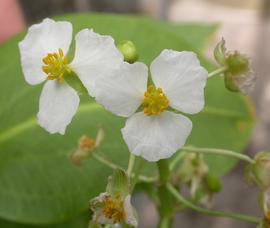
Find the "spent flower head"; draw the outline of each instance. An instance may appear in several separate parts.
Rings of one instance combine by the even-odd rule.
[[[250,66],[250,61],[246,56],[242,54],[237,51],[231,52],[226,50],[225,44],[225,40],[223,38],[217,45],[214,51],[214,56],[217,62],[222,66],[226,68],[224,75],[224,80],[226,88],[231,91],[236,92],[240,91],[244,94],[249,93],[253,88],[255,83],[256,77]]]
[[[185,144],[187,138],[191,132],[192,127],[192,123],[188,118],[183,115],[170,110],[170,108],[184,113],[193,114],[200,112],[204,106],[204,89],[207,79],[208,73],[201,65],[195,53],[185,51],[181,52],[170,50],[163,50],[157,58],[152,63],[150,68],[153,84],[148,84],[148,69],[145,64],[138,62],[133,64],[123,63],[115,74],[105,80],[98,80],[96,97],[98,102],[102,104],[107,109],[119,116],[128,117],[125,126],[122,130],[123,137],[131,153],[142,157],[149,161],[156,161],[170,157]]]
[[[268,189],[263,191],[262,191],[260,195],[259,201],[261,208],[263,211],[264,215],[264,219],[261,224],[263,228],[269,228],[270,226],[270,189]]]
[[[125,172],[120,169],[116,169],[113,174],[113,175],[109,177],[108,183],[107,187],[106,192],[102,193],[97,197],[96,197],[90,201],[90,207],[94,214],[92,220],[94,223],[103,224],[121,225],[125,224],[132,227],[137,227],[138,224],[137,219],[137,215],[135,210],[131,204],[131,198],[129,188],[129,181],[127,176]]]
[[[98,148],[103,141],[104,139],[104,130],[101,128],[100,128],[95,139],[91,138],[86,135],[84,135],[79,139],[77,149],[70,155],[70,159],[74,164],[79,166],[83,164],[81,163],[88,158],[94,150]]]
[[[91,96],[95,96],[95,80],[110,74],[123,61],[123,57],[116,47],[112,38],[108,36],[102,36],[92,31],[94,30],[85,29],[79,32],[75,37],[76,47],[74,59],[71,62],[67,56],[72,39],[72,24],[66,21],[61,21],[57,22],[47,18],[39,24],[32,25],[29,29],[25,37],[19,44],[22,68],[25,79],[29,84],[34,85],[39,84],[46,81],[42,91],[39,104],[38,123],[50,133],[57,133],[64,134],[67,126],[71,121],[79,105],[79,97],[75,90],[65,81],[66,77],[71,77],[71,72],[75,72]]]
[[[254,181],[262,190],[269,189],[270,187],[270,152],[261,152],[257,154],[256,155],[254,159],[256,163],[248,165],[246,170],[247,172],[247,177],[250,181]]]

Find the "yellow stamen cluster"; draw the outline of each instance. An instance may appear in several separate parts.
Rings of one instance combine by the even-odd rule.
[[[163,92],[161,88],[156,88],[152,85],[148,87],[148,88],[144,95],[143,105],[144,109],[144,113],[149,116],[150,115],[158,115],[162,113],[163,111],[167,109],[169,105],[169,101],[167,97]]]
[[[66,72],[70,73],[71,71],[68,65],[68,59],[64,54],[61,48],[57,51],[59,52],[50,53],[44,58],[43,59],[44,66],[43,64],[42,69],[48,76],[47,79],[50,80],[58,79],[59,81],[63,81],[64,79],[64,75]]]
[[[125,216],[124,205],[123,200],[120,199],[120,195],[118,195],[114,198],[110,197],[105,200],[104,202],[104,206],[102,211],[105,217],[109,219],[111,219],[114,224],[121,223],[125,220]]]

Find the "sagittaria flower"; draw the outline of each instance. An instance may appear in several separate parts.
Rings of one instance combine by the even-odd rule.
[[[70,62],[67,55],[72,39],[72,27],[71,23],[64,21],[54,22],[56,21],[46,18],[40,24],[36,24],[30,27],[25,38],[19,44],[22,68],[25,79],[30,85],[35,85],[46,81],[40,99],[38,116],[38,123],[50,133],[59,133],[64,134],[66,127],[71,121],[79,105],[79,97],[75,90],[66,83],[65,78],[70,76],[71,71],[75,72],[91,96],[95,96],[95,82],[97,78],[106,76],[119,66],[119,64],[123,61],[123,57],[114,44],[114,40],[109,36],[105,36],[95,33],[93,30],[85,29],[79,32],[75,37],[76,43],[76,47],[74,59]]]
[[[97,92],[96,97],[98,102],[115,114],[124,117],[128,117],[125,127],[122,130],[123,137],[128,146],[129,150],[134,154],[142,157],[149,161],[157,161],[171,156],[185,144],[187,138],[191,132],[192,127],[192,123],[188,118],[181,114],[171,111],[169,107],[177,111],[193,114],[200,112],[204,106],[204,88],[207,80],[208,72],[201,66],[195,53],[185,51],[181,52],[170,50],[163,50],[159,56],[153,61],[150,67],[153,83],[147,87],[148,75],[148,68],[142,63],[135,63],[133,64],[123,63],[117,72],[106,79],[97,81]],[[144,110],[136,112],[141,105]]]
[[[128,227],[138,227],[137,214],[135,209],[131,203],[131,199],[129,181],[127,174],[121,169],[116,169],[110,178],[109,176],[106,192],[101,193],[101,194],[90,201],[90,207],[93,212],[93,217],[91,221],[97,224],[110,224],[115,226],[113,227],[122,227],[122,225],[128,225]]]

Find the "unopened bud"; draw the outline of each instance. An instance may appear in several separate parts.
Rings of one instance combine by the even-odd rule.
[[[207,179],[206,177],[208,189],[211,193],[217,193],[221,191],[222,187],[221,182],[219,178],[213,174],[210,173],[207,175]]]
[[[124,56],[124,60],[129,63],[133,63],[137,61],[138,57],[138,56],[137,52],[136,47],[133,42],[128,40],[125,40],[121,42],[117,45],[117,47],[123,55]]]

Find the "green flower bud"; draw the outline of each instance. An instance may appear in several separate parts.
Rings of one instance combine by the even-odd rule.
[[[125,40],[121,42],[117,45],[117,47],[123,55],[124,56],[124,60],[129,63],[133,63],[137,61],[138,57],[138,56],[137,52],[136,47],[133,42],[132,42],[128,40]]]
[[[222,39],[216,46],[214,50],[214,56],[217,62],[221,65],[225,65],[226,57],[226,50],[225,45],[225,41],[222,37]]]
[[[220,180],[216,175],[212,174],[209,173],[206,178],[208,189],[211,193],[217,193],[221,191],[222,189],[221,181]]]
[[[249,170],[250,174],[252,177],[252,178],[260,188],[265,189],[269,189],[270,187],[270,152],[259,152],[255,157],[255,164],[250,165]]]

